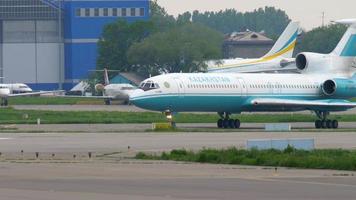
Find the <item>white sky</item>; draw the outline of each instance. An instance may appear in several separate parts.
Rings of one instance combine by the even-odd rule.
[[[348,18],[356,18],[356,0],[158,0],[158,3],[166,9],[168,13],[177,16],[177,15],[186,11],[192,11],[196,10],[203,11],[213,11],[224,10],[230,8],[234,8],[241,12],[250,11],[261,7],[272,6],[284,10],[292,20],[301,22],[302,27],[308,30],[321,25],[322,21],[322,13],[325,12],[325,23],[328,23],[332,20]]]

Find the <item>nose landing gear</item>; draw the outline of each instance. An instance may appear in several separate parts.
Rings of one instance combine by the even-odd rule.
[[[220,128],[229,129],[227,128],[236,129],[240,128],[241,123],[240,120],[236,119],[230,119],[230,117],[231,113],[230,113],[224,112],[226,113],[218,113],[221,118],[217,122],[217,127]]]
[[[315,128],[318,129],[337,129],[339,126],[339,124],[337,120],[331,120],[326,118],[331,114],[329,112],[323,111],[315,111],[316,115],[320,119],[315,121]]]

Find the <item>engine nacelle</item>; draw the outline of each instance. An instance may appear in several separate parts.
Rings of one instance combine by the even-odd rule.
[[[356,97],[356,80],[348,79],[331,79],[326,81],[325,81],[322,86],[322,90],[325,95],[330,96],[337,98],[351,98]]]
[[[96,84],[95,87],[95,91],[98,92],[103,92],[105,88],[106,87],[102,84]]]
[[[303,53],[301,53],[296,56],[296,66],[298,70],[303,71],[314,71],[319,69],[325,67],[330,64],[330,60],[328,55],[326,54],[322,54],[305,52]]]

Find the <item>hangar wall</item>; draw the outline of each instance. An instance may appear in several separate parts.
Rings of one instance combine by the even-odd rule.
[[[58,41],[58,25],[57,21],[51,20],[28,20],[24,21],[12,20],[3,20],[2,25],[3,29],[2,33],[3,37],[2,44],[2,56],[3,74],[4,78],[2,82],[9,83],[25,82],[35,89],[56,89],[60,81],[59,70],[59,55],[60,47]]]
[[[139,20],[145,20],[149,18],[149,0],[0,0],[0,77],[4,77],[0,82],[10,83],[19,82],[27,83],[32,88],[36,90],[42,90],[59,89],[63,88],[68,90],[81,80],[86,79],[90,70],[95,69],[97,57],[97,43],[100,38],[103,29],[106,24],[111,23],[119,19],[123,19],[129,22],[133,22]]]

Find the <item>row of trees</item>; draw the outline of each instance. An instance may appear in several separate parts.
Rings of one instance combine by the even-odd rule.
[[[326,53],[330,53],[336,46],[345,32],[347,28],[345,25],[336,24],[332,24],[330,25],[316,28],[310,31],[303,34],[299,40],[297,47],[296,52],[309,52]]]
[[[258,31],[264,31],[267,36],[274,38],[278,37],[282,33],[284,29],[290,21],[288,15],[283,11],[279,9],[272,7],[266,7],[264,8],[260,8],[251,12],[242,13],[234,9],[228,9],[223,11],[215,12],[206,12],[200,13],[199,11],[195,11],[191,13],[187,12],[179,15],[177,21],[180,23],[184,23],[188,21],[192,21],[194,23],[199,23],[226,34],[232,32],[249,30]]]
[[[121,20],[106,26],[103,31],[102,38],[99,42],[99,55],[97,65],[99,69],[106,67],[124,72],[133,71],[147,75],[148,74],[155,75],[164,72],[187,72],[196,71],[204,67],[204,61],[210,59],[217,59],[221,58],[221,46],[223,39],[223,34],[208,27],[188,21],[185,23],[180,23],[173,17],[167,14],[165,10],[158,5],[155,1],[151,1],[151,16],[150,20],[131,23]]]
[[[123,72],[129,72],[133,71],[146,75],[150,74],[155,75],[164,72],[191,72],[203,70],[206,66],[204,61],[212,59],[222,59],[222,46],[224,33],[228,33],[236,31],[242,31],[248,29],[256,31],[265,31],[267,35],[273,38],[277,38],[288,24],[290,20],[284,11],[269,7],[245,13],[238,12],[233,9],[217,12],[206,12],[202,13],[195,11],[192,13],[186,12],[176,18],[168,14],[163,8],[158,5],[156,1],[151,1],[150,20],[131,23],[121,20],[106,26],[103,31],[102,38],[99,42],[99,54],[97,64],[99,70],[105,67]],[[301,36],[296,52],[307,51],[326,53],[330,52],[335,46],[347,27],[340,25],[329,25],[331,26],[321,27],[305,33]]]
[[[222,59],[222,45],[225,32],[242,31],[248,29],[261,31],[265,30],[270,36],[279,35],[283,30],[289,21],[288,17],[283,11],[268,7],[251,12],[245,13],[241,13],[234,10],[227,10],[219,12],[210,12],[200,13],[196,11],[192,13],[187,12],[175,18],[167,13],[164,9],[158,5],[156,1],[151,1],[150,20],[131,23],[121,20],[106,26],[103,31],[102,38],[99,42],[99,54],[97,64],[99,69],[106,67],[124,72],[133,71],[147,75],[148,74],[154,75],[164,72],[190,72],[203,70],[206,66],[204,61],[214,59]]]

